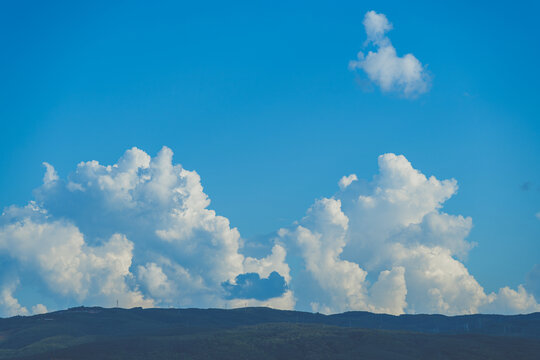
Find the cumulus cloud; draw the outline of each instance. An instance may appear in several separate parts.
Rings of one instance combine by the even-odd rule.
[[[348,227],[348,220],[341,211],[341,205],[338,199],[323,199],[318,201],[308,210],[308,214],[296,228],[289,230],[281,230],[279,234],[285,243],[291,243],[297,247],[296,251],[304,260],[305,270],[312,274],[320,288],[310,291],[313,295],[320,294],[329,295],[331,304],[340,303],[341,307],[335,310],[343,310],[349,308],[365,308],[366,300],[366,293],[364,285],[366,274],[358,265],[341,259],[340,255],[345,244],[344,236]],[[319,310],[320,305],[324,307],[326,313],[328,305],[312,301],[312,310]]]
[[[455,179],[442,180],[425,176],[402,155],[386,154],[379,156],[379,173],[362,187],[354,185],[357,175],[343,176],[334,196],[317,199],[302,219],[268,237],[268,252],[260,257],[246,256],[243,251],[252,240],[242,239],[238,230],[230,226],[229,220],[213,211],[198,174],[174,163],[172,151],[165,146],[154,158],[137,148],[129,149],[114,165],[103,165],[96,161],[81,162],[67,178],[60,178],[52,165],[47,164],[43,185],[34,192],[36,198],[24,207],[12,206],[5,209],[0,217],[0,258],[5,279],[0,279],[0,316],[27,315],[78,304],[115,306],[117,299],[121,307],[142,306],[184,306],[207,307],[268,306],[276,308],[310,310],[328,313],[351,310],[363,310],[395,314],[408,313],[433,313],[456,314],[483,312],[517,313],[539,311],[536,271],[532,270],[525,285],[514,289],[504,287],[494,293],[487,293],[463,265],[473,245],[466,239],[473,225],[470,217],[445,213],[442,206],[459,190]],[[381,37],[391,26],[380,18],[372,18],[370,38]]]
[[[5,209],[0,219],[0,257],[8,259],[3,267],[20,277],[21,284],[26,290],[45,297],[51,306],[86,304],[112,306],[118,301],[121,306],[229,306],[236,299],[228,299],[222,284],[235,281],[241,274],[254,273],[265,279],[274,271],[283,279],[289,279],[289,268],[284,262],[284,249],[276,246],[267,257],[260,259],[245,257],[240,251],[240,235],[237,229],[230,227],[229,221],[208,208],[210,201],[204,191],[198,174],[173,163],[171,149],[164,147],[154,158],[138,148],[129,149],[114,165],[103,165],[96,161],[81,162],[66,179],[60,179],[52,165],[45,163],[46,171],[42,186],[34,191],[35,199],[24,207],[11,206]],[[44,305],[30,304],[18,305],[11,287],[3,287],[0,315],[29,314],[28,307],[33,306],[36,313],[46,311]],[[265,300],[286,308],[294,307],[294,296],[283,291],[274,298]]]
[[[304,297],[310,295],[312,310],[334,312],[353,309],[392,313],[426,313],[467,314],[485,311],[502,312],[531,312],[540,309],[533,296],[521,287],[516,290],[504,288],[497,293],[487,294],[458,258],[464,259],[473,245],[466,240],[472,226],[472,218],[447,214],[441,210],[445,201],[458,191],[455,179],[443,180],[426,176],[414,168],[404,156],[386,154],[379,157],[379,172],[367,189],[343,189],[332,197],[317,200],[298,224],[279,232],[288,252],[296,254],[304,260],[303,276],[291,278],[291,288],[295,290],[300,305]],[[368,280],[368,274],[373,274],[377,280],[372,285]]]
[[[21,315],[29,315],[29,312],[26,307],[22,306],[21,305],[18,300],[14,297],[13,293],[17,285],[17,282],[13,282],[5,285],[0,289],[0,310],[3,314],[8,316]]]
[[[39,303],[32,306],[31,311],[30,311],[25,307],[20,304],[14,293],[16,289],[19,284],[19,280],[15,279],[5,283],[0,286],[0,314],[4,314],[8,316],[20,315],[41,314],[46,313],[47,309],[45,305]]]
[[[45,305],[41,304],[37,304],[33,306],[32,307],[32,314],[38,315],[39,314],[44,314],[48,312],[48,310]]]
[[[304,261],[304,270],[315,280],[316,286],[307,290],[307,294],[302,294],[302,287],[299,288],[299,296],[309,297],[311,309],[327,313],[350,310],[366,310],[396,314],[402,313],[405,302],[406,289],[403,280],[404,269],[399,266],[381,274],[369,293],[369,283],[366,279],[367,272],[356,263],[342,259],[341,255],[347,242],[346,234],[349,228],[349,218],[341,211],[341,200],[323,198],[317,201],[308,211],[306,217],[296,226],[289,230],[285,229],[280,230],[279,234],[282,238],[283,242],[291,244],[291,253],[297,253]],[[291,285],[296,289],[298,285],[294,278]]]
[[[350,62],[348,67],[352,70],[360,70],[364,72],[371,81],[380,87],[383,92],[394,92],[399,93],[406,97],[415,97],[428,91],[430,86],[430,77],[427,72],[425,66],[412,54],[407,54],[403,56],[398,56],[396,50],[389,39],[386,35],[393,27],[384,14],[379,14],[374,11],[370,11],[365,14],[363,22],[367,37],[366,44],[374,47],[374,51],[368,51],[367,55],[360,51],[357,56],[359,58]]]
[[[83,236],[74,225],[61,221],[48,221],[46,216],[39,212],[5,225],[0,230],[0,251],[16,260],[20,268],[32,271],[39,275],[49,290],[64,296],[71,296],[79,301],[87,298],[98,297],[108,298],[110,304],[116,299],[121,299],[126,306],[144,305],[149,306],[153,305],[152,300],[145,300],[140,292],[127,289],[125,278],[131,275],[129,269],[131,265],[133,244],[121,235],[115,234],[100,246],[91,247],[86,244]],[[3,216],[10,216],[9,212]]]
[[[519,285],[517,291],[505,286],[499,290],[497,294],[490,294],[489,298],[490,302],[482,308],[483,312],[488,313],[508,314],[525,313],[537,312],[540,311],[540,307],[536,301],[534,296],[526,291],[523,285]]]

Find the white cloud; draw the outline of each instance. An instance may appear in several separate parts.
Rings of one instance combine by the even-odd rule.
[[[343,176],[338,183],[339,186],[341,190],[344,190],[345,189],[355,181],[359,180],[358,179],[356,175],[357,174],[352,174],[348,176]]]
[[[48,309],[42,304],[38,304],[33,306],[32,307],[32,314],[38,315],[39,314],[44,314],[48,312]]]
[[[377,280],[370,289],[370,296],[371,306],[368,308],[372,311],[394,314],[402,314],[407,307],[406,297],[407,295],[407,288],[405,280],[405,268],[402,266],[397,266],[389,270],[385,270],[380,272]]]
[[[17,298],[15,298],[14,293],[16,289],[19,284],[19,280],[17,279],[5,284],[0,286],[0,314],[3,314],[7,316],[23,315],[38,314],[47,313],[47,308],[42,304],[37,304],[31,307],[31,312],[25,307],[20,304]]]
[[[7,207],[0,217],[0,253],[4,274],[13,274],[11,280],[0,282],[0,316],[46,312],[50,309],[80,304],[114,306],[117,299],[121,307],[140,306],[229,307],[258,306],[331,312],[359,310],[397,314],[406,313],[433,313],[456,314],[483,312],[500,312],[509,313],[539,311],[534,296],[538,289],[536,271],[531,272],[525,285],[515,290],[505,287],[488,295],[463,264],[472,245],[466,238],[473,225],[471,217],[443,213],[444,203],[458,191],[455,179],[443,180],[426,176],[414,168],[403,155],[387,154],[379,156],[379,172],[372,181],[361,186],[351,185],[358,178],[353,174],[339,180],[339,190],[333,197],[317,199],[302,219],[271,237],[268,253],[259,258],[244,256],[242,247],[250,241],[241,238],[239,231],[231,227],[228,219],[215,213],[203,188],[198,174],[172,162],[172,150],[164,147],[154,158],[134,147],[129,150],[114,165],[103,165],[95,161],[81,162],[66,180],[59,178],[52,166],[48,164],[43,185],[35,191],[36,199],[24,207]],[[390,26],[384,18],[372,18],[370,38],[380,37]],[[34,304],[26,298],[17,299],[15,291],[18,283],[18,278],[25,294],[39,294],[42,304]],[[264,284],[271,283],[278,289],[265,293]]]
[[[226,299],[222,283],[246,272],[257,272],[262,277],[274,271],[290,280],[289,269],[285,261],[285,250],[277,245],[265,259],[245,258],[240,251],[241,244],[239,230],[230,227],[229,221],[208,208],[210,201],[204,192],[198,174],[172,162],[172,151],[165,147],[154,158],[136,148],[128,150],[114,165],[103,165],[95,161],[81,162],[66,180],[60,179],[51,165],[47,163],[43,186],[35,190],[36,200],[24,208],[13,206],[6,209],[0,218],[0,255],[9,257],[9,268],[20,276],[22,286],[35,288],[37,294],[47,292],[49,304],[87,304],[113,306],[118,299],[120,306],[224,306],[235,301]],[[294,296],[290,292],[269,301],[283,307],[294,307]],[[0,315],[14,312],[0,309]],[[28,313],[21,306],[18,313]],[[45,310],[39,306],[36,311]]]
[[[306,270],[311,273],[318,283],[322,291],[326,292],[331,297],[331,303],[321,305],[327,308],[332,312],[341,311],[348,309],[362,309],[366,307],[367,295],[365,284],[366,272],[354,263],[341,259],[340,255],[345,244],[345,236],[348,225],[348,220],[341,211],[341,204],[339,200],[329,199],[323,199],[316,202],[308,211],[307,215],[293,231],[283,231],[279,232],[286,242],[291,242],[298,247],[300,255],[304,259]]]
[[[540,311],[540,306],[536,301],[533,295],[529,294],[522,285],[519,285],[517,291],[506,287],[501,288],[497,294],[491,294],[489,303],[482,307],[482,312],[486,313],[509,314],[525,314]]]
[[[535,214],[536,218],[540,220],[540,212],[538,212]]]
[[[368,11],[365,15],[363,22],[368,40],[375,43],[386,42],[385,33],[393,29],[393,26],[388,20],[384,14],[379,14],[374,11]]]
[[[284,310],[289,310],[294,309],[296,301],[293,291],[288,290],[280,297],[271,298],[266,300],[246,299],[232,299],[226,303],[227,308],[256,307],[261,307],[261,306]]]
[[[145,284],[151,296],[157,298],[164,299],[171,302],[174,291],[175,283],[169,279],[160,266],[155,263],[151,262],[143,266],[138,266],[138,277],[143,284]]]
[[[244,262],[244,271],[247,273],[258,273],[261,277],[266,278],[270,275],[271,272],[276,271],[283,277],[287,283],[291,280],[289,265],[286,262],[286,256],[287,254],[285,248],[279,244],[275,244],[272,249],[272,252],[267,257],[260,259],[249,257],[246,258]]]
[[[103,305],[112,304],[117,298],[126,306],[153,305],[152,301],[143,298],[142,294],[135,290],[129,290],[125,282],[125,278],[131,276],[129,269],[131,265],[133,244],[122,235],[114,234],[108,241],[97,247],[89,247],[85,242],[83,236],[74,225],[61,221],[49,221],[40,214],[35,214],[33,219],[28,217],[0,228],[0,251],[17,260],[21,268],[35,271],[36,276],[39,276],[50,290],[64,296],[70,296],[79,301],[93,297],[95,302]]]
[[[30,315],[26,307],[20,305],[19,301],[13,296],[13,293],[17,284],[18,283],[12,283],[3,286],[0,290],[0,310],[3,314],[7,316],[24,315]]]
[[[396,314],[402,313],[405,305],[405,296],[407,291],[403,280],[404,268],[398,267],[381,273],[378,280],[371,289],[371,296],[369,292],[369,284],[366,280],[367,272],[356,263],[342,259],[341,255],[347,243],[347,233],[349,226],[349,218],[341,211],[341,200],[323,198],[319,200],[309,209],[305,218],[295,227],[291,230],[282,229],[279,233],[285,243],[289,243],[298,249],[297,251],[304,260],[306,269],[317,282],[319,287],[314,292],[326,292],[328,297],[311,302],[312,311],[331,312],[337,312],[351,310],[366,310]],[[292,285],[296,284],[293,278]],[[311,301],[317,296],[312,296]]]
[[[398,56],[396,50],[387,36],[385,34],[393,28],[384,14],[379,14],[374,11],[368,11],[365,16],[363,23],[366,32],[368,44],[373,44],[375,51],[369,51],[366,56],[363,52],[358,52],[358,60],[351,61],[349,65],[350,69],[364,71],[368,78],[377,85],[385,92],[396,92],[401,94],[406,97],[415,97],[428,91],[430,86],[430,77],[425,68],[417,58],[412,54],[407,54],[403,56]]]
[[[44,184],[48,184],[58,180],[58,176],[53,166],[46,162],[43,162],[43,164],[46,168],[46,172],[43,178],[43,180]]]
[[[215,293],[216,289],[209,288],[202,276],[192,273],[186,268],[164,256],[160,256],[153,262],[138,266],[137,278],[142,289],[149,293],[149,296],[155,299],[161,304],[173,304],[176,306],[197,306],[198,302],[202,301],[209,305],[217,305],[217,301]],[[218,304],[222,305],[223,301]]]
[[[455,180],[439,180],[432,176],[428,177],[416,170],[404,156],[387,154],[379,156],[379,173],[372,182],[368,190],[350,189],[338,192],[334,197],[316,201],[299,223],[280,232],[289,254],[298,254],[304,261],[306,274],[299,279],[293,278],[290,285],[298,292],[299,303],[303,303],[303,296],[310,296],[312,310],[334,312],[350,309],[394,313],[424,313],[469,314],[490,309],[503,312],[533,311],[538,306],[533,298],[523,290],[501,289],[498,294],[487,294],[458,258],[464,259],[473,245],[465,240],[473,225],[469,217],[450,215],[441,211],[444,202],[456,193],[458,188]],[[379,277],[372,286],[367,279],[370,272]],[[308,290],[304,290],[310,283],[311,278],[314,282]]]

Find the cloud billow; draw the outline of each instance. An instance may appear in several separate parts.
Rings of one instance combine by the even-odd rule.
[[[230,226],[229,220],[210,209],[210,200],[204,192],[199,175],[173,162],[172,151],[165,146],[154,158],[137,148],[128,149],[114,165],[103,165],[95,161],[81,162],[67,178],[60,178],[52,165],[47,164],[43,185],[34,192],[36,198],[24,207],[12,206],[5,209],[0,217],[0,258],[4,259],[0,284],[0,316],[25,315],[76,304],[114,306],[117,299],[122,307],[145,306],[235,307],[243,305],[319,311],[327,313],[351,310],[364,310],[396,314],[420,313],[464,314],[482,312],[521,313],[539,311],[536,271],[531,273],[526,284],[515,289],[504,287],[495,293],[487,293],[462,263],[473,245],[466,239],[472,227],[472,218],[448,214],[442,210],[445,202],[457,192],[457,181],[428,177],[416,170],[403,155],[387,154],[379,156],[379,172],[367,186],[355,186],[357,175],[343,176],[334,196],[316,200],[303,218],[270,236],[271,250],[259,258],[246,256],[243,250],[250,245],[250,240],[242,239],[238,230]],[[21,296],[16,290],[25,288]],[[41,303],[31,303],[38,297]]]
[[[283,295],[287,289],[287,286],[284,278],[275,271],[273,271],[268,278],[260,278],[259,274],[255,273],[251,273],[241,274],[236,277],[234,283],[230,281],[224,282],[222,285],[226,291],[228,299],[247,299],[266,300]]]
[[[413,98],[428,91],[430,87],[431,79],[424,65],[412,54],[407,54],[400,57],[389,39],[386,35],[393,27],[384,14],[380,14],[373,11],[368,11],[365,16],[363,22],[367,37],[366,44],[372,45],[375,51],[370,51],[366,54],[359,52],[357,56],[359,59],[350,61],[349,66],[350,70],[359,70],[366,74],[369,80],[377,85],[384,92],[392,92],[400,94],[405,97]]]
[[[37,282],[36,292],[52,306],[65,303],[113,306],[118,299],[120,306],[235,306],[235,300],[226,300],[221,284],[247,272],[253,272],[265,277],[274,270],[287,277],[289,269],[283,262],[286,253],[276,245],[267,258],[255,259],[240,254],[240,234],[236,228],[231,228],[228,220],[208,208],[210,202],[202,187],[198,174],[172,162],[172,151],[165,147],[153,159],[143,151],[136,148],[126,151],[116,164],[104,166],[95,161],[81,162],[67,179],[59,179],[53,167],[48,163],[43,185],[34,192],[36,200],[24,207],[12,206],[6,209],[0,219],[0,254],[13,260],[9,269],[2,269],[16,275],[0,284],[4,295],[0,301],[0,314],[14,314],[17,308],[14,295],[17,287],[29,287]],[[290,293],[285,293],[280,298],[266,301],[270,306],[290,308],[295,305]]]

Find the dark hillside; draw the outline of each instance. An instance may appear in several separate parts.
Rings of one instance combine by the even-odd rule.
[[[54,351],[50,351],[32,356],[21,358],[26,360],[57,359],[230,359],[385,359],[391,360],[434,359],[538,359],[540,344],[529,339],[515,338],[506,338],[478,335],[439,335],[389,331],[355,329],[320,325],[292,324],[268,324],[180,336],[160,336],[134,337],[99,340]]]
[[[537,359],[540,352],[540,313],[514,316],[479,315],[448,317],[439,315],[409,315],[395,316],[362,312],[350,312],[328,316],[304,312],[275,310],[266,308],[247,308],[230,310],[216,309],[112,309],[80,307],[37,316],[0,319],[0,359],[96,359],[142,359],[265,358],[347,358],[396,359],[502,359],[506,358]]]

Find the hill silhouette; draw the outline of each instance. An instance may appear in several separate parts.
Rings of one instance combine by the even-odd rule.
[[[90,307],[79,307],[41,315],[0,319],[0,359],[169,359],[173,358],[190,359],[274,359],[278,358],[333,359],[365,358],[370,359],[538,359],[540,352],[540,313],[513,316],[487,315],[446,316],[440,315],[406,315],[396,316],[363,312],[349,312],[332,315],[295,311],[284,311],[266,308],[214,309],[130,309]]]

